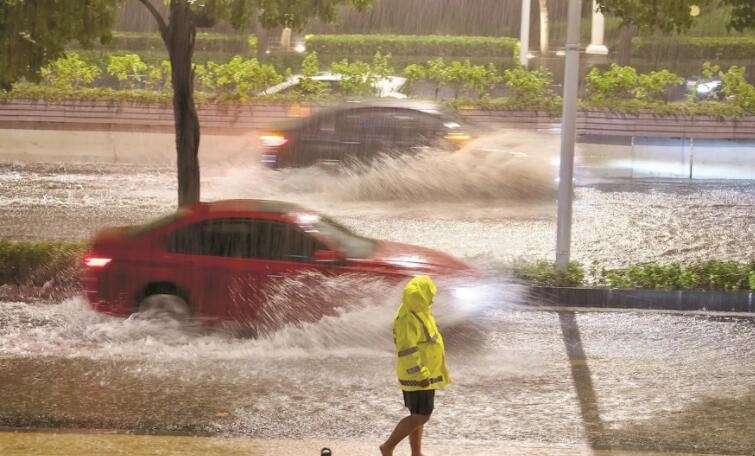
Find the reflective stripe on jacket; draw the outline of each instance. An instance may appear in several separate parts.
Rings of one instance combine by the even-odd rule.
[[[402,303],[394,319],[393,332],[397,355],[396,372],[401,388],[406,391],[437,389],[444,387],[451,382],[446,363],[443,339],[431,313],[432,300],[438,290],[428,276],[417,276],[410,280],[403,292]]]

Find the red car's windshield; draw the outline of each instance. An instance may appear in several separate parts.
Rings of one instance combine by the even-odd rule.
[[[366,258],[372,255],[378,243],[371,239],[362,237],[354,233],[339,223],[327,217],[319,216],[309,225],[312,229],[333,242],[351,258]]]

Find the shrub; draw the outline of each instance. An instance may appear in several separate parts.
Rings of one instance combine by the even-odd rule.
[[[608,70],[601,72],[599,68],[594,68],[587,74],[587,90],[588,98],[596,100],[615,99],[629,99],[634,98],[636,86],[638,85],[638,76],[635,68],[627,66],[620,66],[616,64],[611,64]]]
[[[634,38],[632,44],[634,56],[649,60],[656,60],[665,61],[674,60],[711,59],[715,60],[726,59],[732,60],[743,59],[755,59],[755,37],[751,36],[721,37],[699,37],[681,36],[667,37],[653,36],[655,37]]]
[[[339,87],[346,95],[367,95],[373,92],[373,86],[376,79],[368,63],[360,61],[350,62],[344,58],[342,61],[331,64],[331,72],[342,75],[338,82]]]
[[[528,100],[538,102],[547,98],[553,98],[554,96],[550,88],[553,81],[552,75],[548,69],[543,67],[535,70],[529,70],[518,64],[516,68],[504,71],[503,79],[506,85],[513,93],[513,98],[520,102]]]
[[[107,72],[118,79],[123,87],[132,89],[141,84],[147,77],[148,66],[141,59],[139,55],[135,54],[127,54],[122,56],[110,55],[108,59]]]
[[[623,269],[601,270],[596,281],[597,285],[607,286],[613,288],[627,288],[673,290],[714,291],[732,291],[755,290],[755,260],[748,263],[729,262],[710,260],[684,266],[678,263],[673,263],[665,265],[655,264],[648,264],[636,265]]]
[[[151,65],[148,70],[145,81],[146,86],[154,90],[160,91],[162,90],[167,91],[171,90],[172,84],[171,80],[172,72],[171,62],[167,60],[163,60],[157,65]]]
[[[422,36],[410,35],[375,35],[309,35],[305,37],[307,50],[318,52],[320,55],[355,56],[371,56],[378,52],[395,56],[428,56],[496,57],[507,56],[513,57],[518,50],[518,42],[515,38],[499,37],[426,35]]]
[[[635,92],[638,99],[645,100],[666,100],[665,95],[667,88],[678,85],[683,83],[683,79],[677,75],[665,69],[660,71],[653,71],[647,74],[640,74],[638,77],[638,87]]]
[[[314,96],[318,96],[324,93],[327,89],[327,85],[321,81],[318,81],[311,79],[319,73],[319,62],[317,52],[311,52],[304,59],[301,66],[301,79],[299,85],[299,90],[301,94],[305,96],[309,95]]]
[[[43,83],[62,89],[76,88],[91,83],[101,74],[101,70],[96,66],[88,63],[81,59],[79,55],[75,52],[68,52],[62,57],[52,62],[40,70]]]
[[[567,266],[566,272],[558,270],[553,262],[541,260],[537,261],[519,260],[513,264],[513,273],[516,278],[535,284],[543,286],[564,287],[575,287],[583,284],[585,274],[581,265],[576,262],[570,262]]]
[[[414,83],[421,80],[426,79],[426,71],[424,66],[419,64],[411,64],[406,66],[402,72],[402,76],[406,78],[407,89]]]
[[[434,96],[437,99],[441,89],[451,81],[451,76],[443,58],[439,58],[427,61],[425,73],[426,78],[435,85]]]
[[[725,73],[721,71],[720,76],[722,83],[722,91],[726,97],[731,97],[732,101],[744,110],[750,112],[755,111],[755,87],[747,82],[744,76],[745,67],[732,66]]]
[[[34,242],[25,241],[21,242],[13,242],[5,240],[0,240],[0,284],[27,285],[33,285],[40,286],[54,279],[58,285],[73,285],[77,280],[81,267],[81,259],[86,249],[86,245],[81,243],[40,241]]]
[[[236,56],[225,64],[218,64],[214,62],[209,62],[205,65],[195,66],[195,73],[197,80],[204,89],[217,90],[222,96],[242,100],[246,100],[256,91],[262,90],[270,86],[281,82],[282,78],[271,65],[261,64],[256,58],[246,59],[240,56]]]
[[[255,55],[257,50],[257,41],[255,35],[212,33],[201,32],[196,34],[195,51],[200,52],[222,52]],[[159,33],[123,32],[114,32],[110,40],[96,47],[109,50],[145,51],[154,50],[165,51],[165,46]]]

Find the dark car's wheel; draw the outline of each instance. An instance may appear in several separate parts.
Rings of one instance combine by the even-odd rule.
[[[152,294],[144,298],[139,305],[137,315],[139,318],[153,320],[163,320],[170,319],[181,322],[188,321],[191,315],[189,307],[186,301],[179,296],[171,294]]]

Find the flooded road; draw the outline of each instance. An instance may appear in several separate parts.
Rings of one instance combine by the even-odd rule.
[[[516,258],[554,258],[555,239],[555,192],[541,170],[529,175],[520,168],[449,160],[424,173],[423,162],[389,162],[367,173],[337,175],[319,168],[273,172],[248,163],[203,169],[203,200],[245,197],[293,201],[313,209],[324,211],[363,235],[441,249],[485,269],[494,270]],[[687,181],[627,180],[602,183],[580,183],[575,191],[572,257],[586,265],[595,261],[610,268],[645,261],[669,262],[711,259],[743,261],[755,257],[755,181]],[[0,236],[12,239],[88,239],[97,228],[110,225],[140,223],[174,210],[176,197],[174,169],[120,165],[36,165],[7,163],[0,165]]]
[[[244,339],[220,332],[133,320],[119,320],[92,313],[79,298],[54,305],[3,303],[0,307],[0,426],[115,429],[152,433],[196,433],[269,439],[331,441],[350,440],[379,443],[404,413],[394,377],[390,319],[396,305],[390,297],[383,302],[301,327],[287,328],[261,339]],[[485,337],[471,342],[453,335],[447,338],[453,385],[438,394],[435,416],[427,428],[428,440],[438,445],[494,447],[499,442],[518,442],[522,445],[585,445],[591,448],[744,454],[755,448],[755,424],[751,418],[755,407],[755,325],[751,319],[646,313],[533,311],[517,308],[513,294],[492,306],[476,322]],[[442,301],[438,310],[441,329],[446,319]]]
[[[294,442],[353,442],[370,447],[378,444],[405,413],[394,378],[390,323],[401,290],[369,286],[366,300],[318,323],[281,329],[257,340],[235,336],[232,332],[102,316],[89,310],[81,297],[53,304],[0,302],[0,426],[116,430],[141,433],[188,433],[231,437],[261,439],[285,451]],[[471,337],[463,332],[446,336],[454,385],[438,394],[436,414],[425,432],[436,454],[511,454],[510,445],[546,449],[542,454],[569,454],[571,448],[750,454],[755,446],[755,326],[752,319],[639,312],[552,312],[521,309],[521,296],[513,285],[495,283],[506,292],[478,300]],[[552,258],[555,241],[555,194],[548,160],[529,165],[454,157],[383,161],[373,169],[337,173],[321,168],[272,172],[249,161],[203,167],[203,199],[245,198],[285,199],[328,213],[362,235],[438,248],[492,273],[515,258]],[[755,183],[751,181],[699,181],[619,180],[610,182],[578,182],[574,209],[573,258],[588,266],[593,260],[610,267],[645,261],[744,260],[755,258]],[[4,163],[0,165],[0,237],[10,239],[52,239],[85,240],[102,226],[141,223],[175,209],[175,169],[156,166]],[[453,309],[440,298],[437,318],[443,330],[453,327]],[[231,443],[231,452],[250,447]]]

